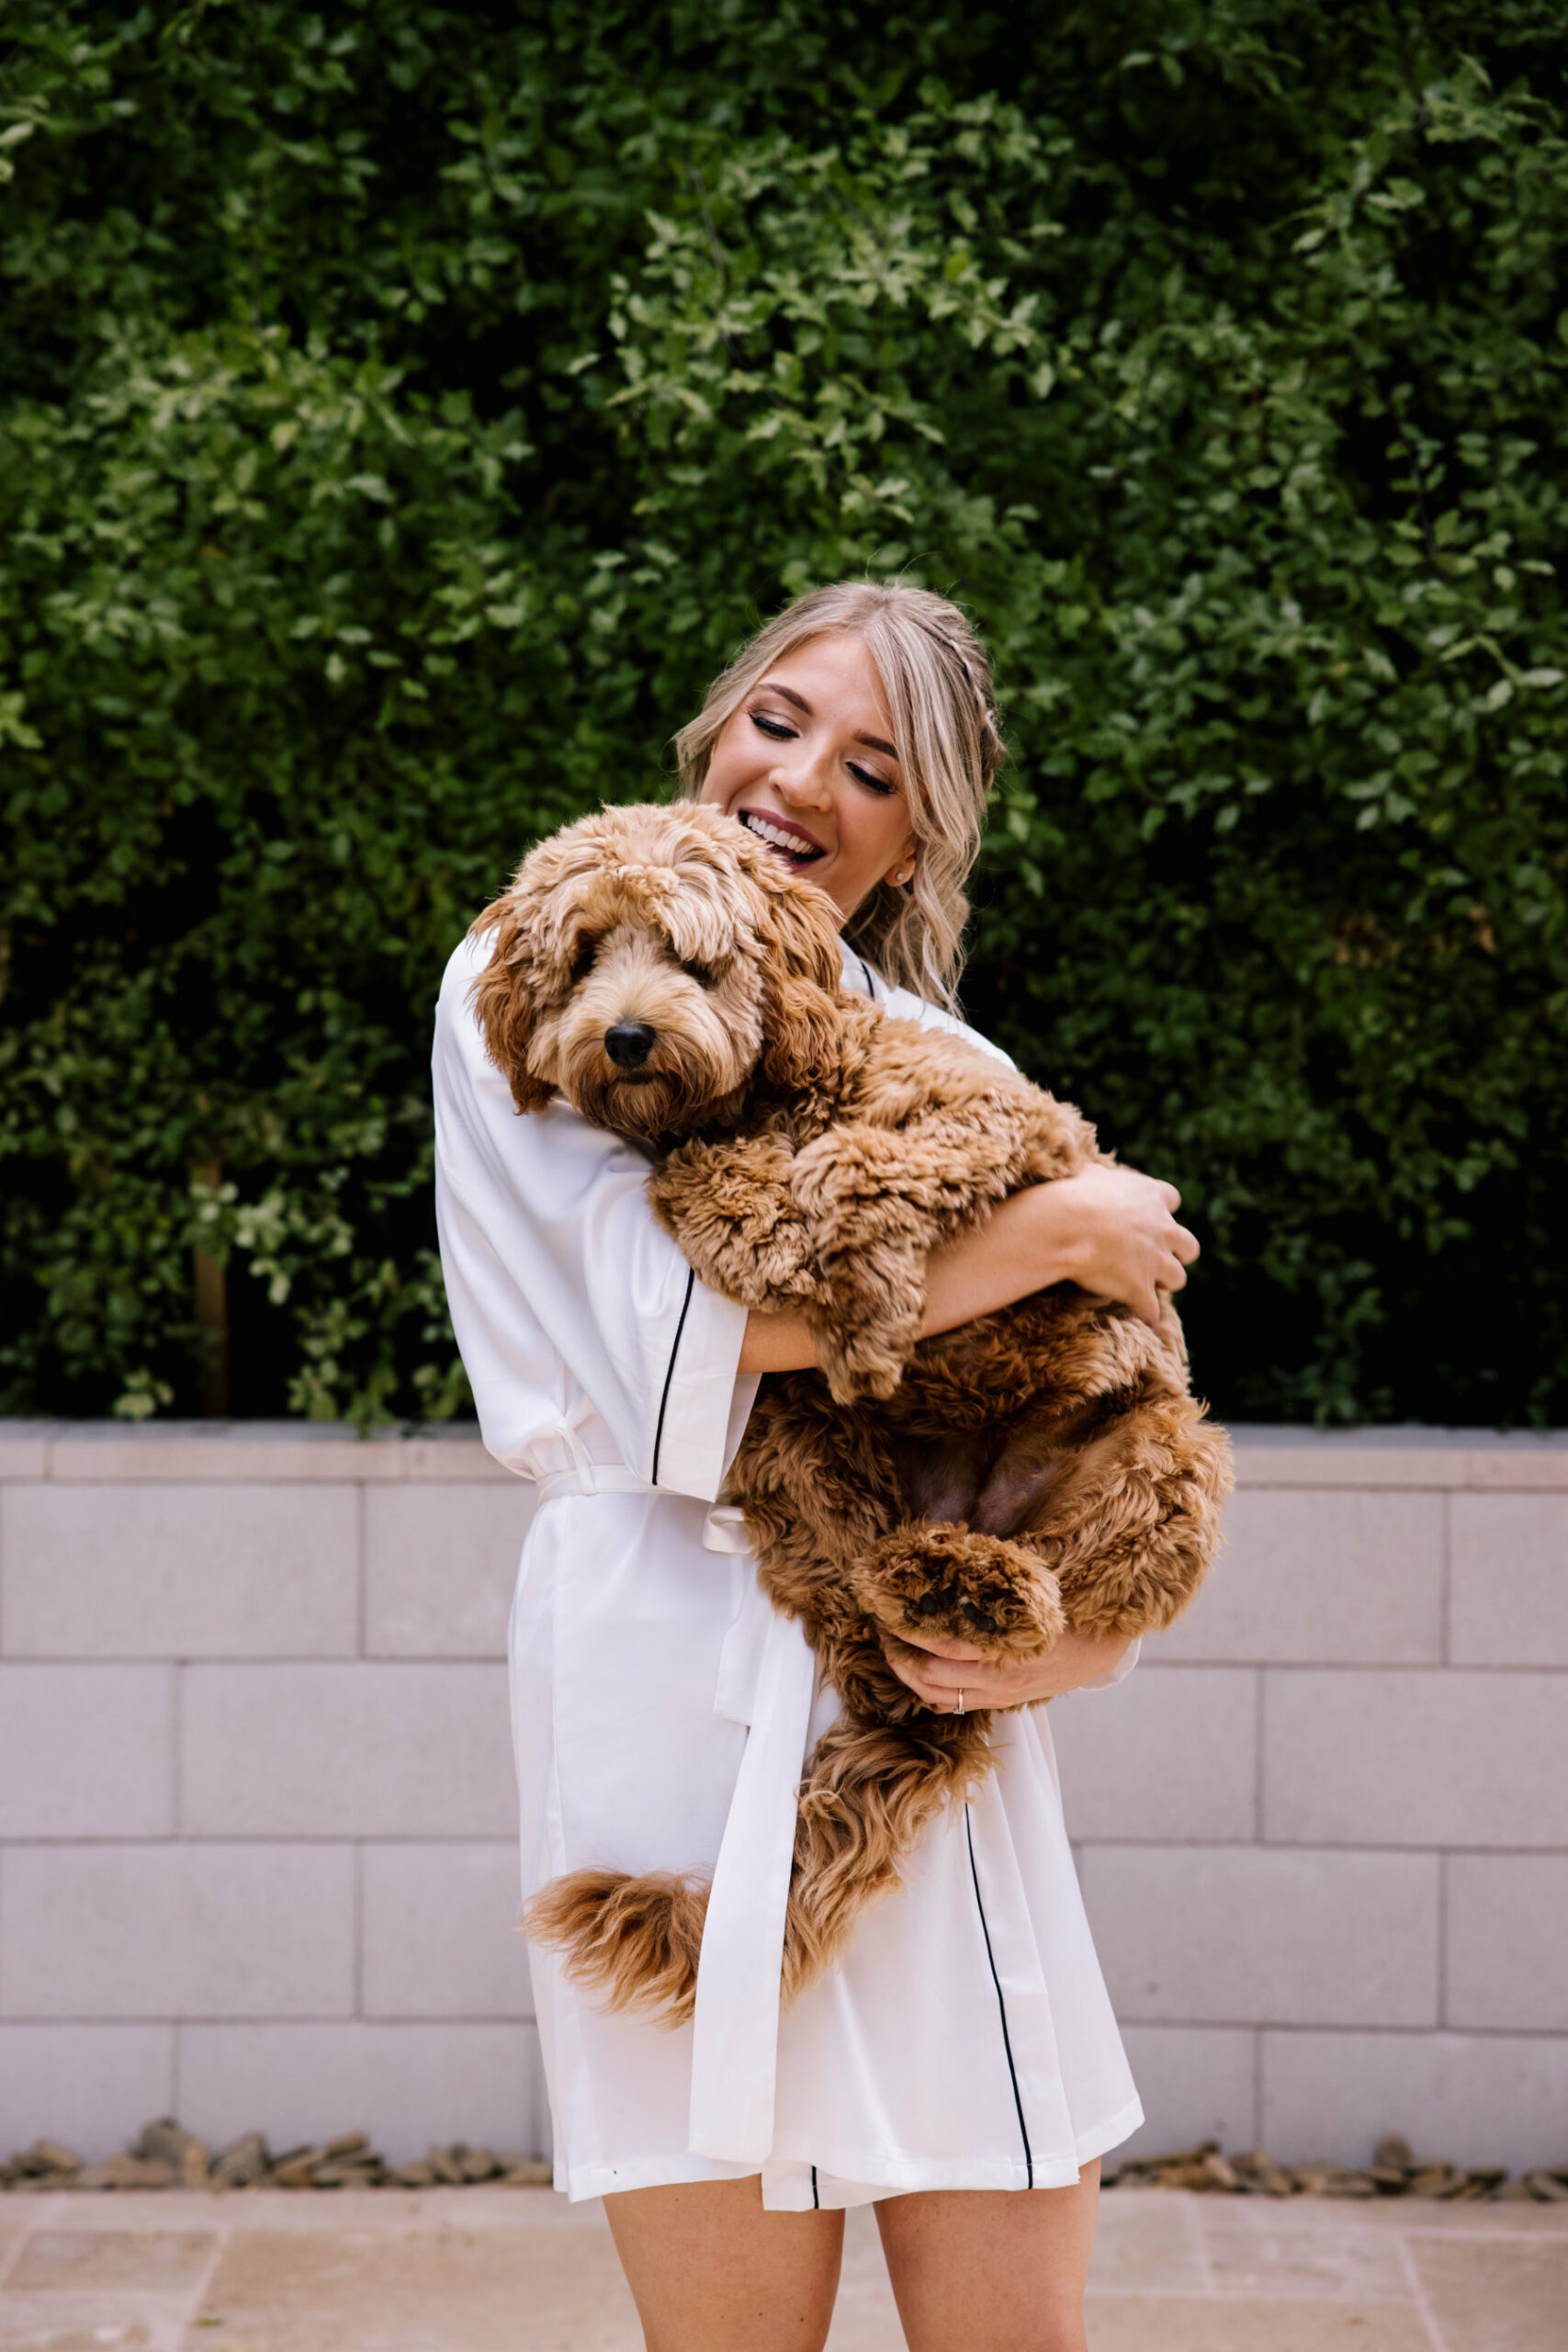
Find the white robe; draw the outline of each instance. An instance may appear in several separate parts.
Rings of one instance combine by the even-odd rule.
[[[842,1962],[781,2015],[777,1995],[796,1785],[807,1752],[837,1711],[799,1629],[766,1602],[734,1510],[713,1509],[757,1390],[738,1367],[747,1312],[699,1283],[648,1208],[645,1159],[560,1104],[521,1117],[485,1049],[467,996],[483,955],[466,942],[450,959],[438,1006],[434,1058],[440,1242],[451,1314],[489,1451],[542,1489],[521,1563],[509,1639],[524,1892],[582,1864],[712,1874],[694,2024],[678,2030],[600,2009],[546,1951],[531,1954],[536,2011],[554,2121],[557,2182],[575,2199],[653,2185],[760,2174],[768,2208],[838,2207],[912,2190],[1063,2187],[1143,2120],[1080,1903],[1044,1708],[997,1718],[994,1775],[929,1832],[898,1892],[863,1915]],[[960,1025],[879,979],[846,948],[846,982],[922,1025]]]

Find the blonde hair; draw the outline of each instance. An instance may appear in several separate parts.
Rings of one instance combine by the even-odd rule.
[[[881,880],[844,927],[851,944],[876,964],[886,981],[951,1008],[963,959],[963,934],[969,910],[964,886],[978,852],[987,794],[1005,752],[998,728],[990,664],[983,645],[962,611],[946,598],[903,583],[845,582],[809,592],[763,626],[714,683],[699,713],[675,737],[682,791],[693,799],[701,793],[715,743],[736,711],[773,665],[807,639],[835,631],[862,638],[886,695],[916,846],[912,882],[900,888]]]

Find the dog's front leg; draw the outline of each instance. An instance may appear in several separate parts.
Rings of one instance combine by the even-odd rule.
[[[1010,1128],[989,1131],[975,1118],[946,1111],[888,1127],[862,1121],[831,1128],[795,1156],[793,1194],[808,1229],[823,1285],[818,1299],[807,1305],[822,1370],[839,1403],[891,1396],[918,1341],[926,1304],[926,1263],[932,1248],[979,1223],[1023,1176],[1020,1138]]]
[[[823,1295],[810,1233],[792,1192],[793,1153],[787,1139],[772,1134],[710,1144],[693,1141],[677,1148],[650,1175],[647,1191],[657,1216],[705,1284],[747,1306],[763,1309],[802,1305]]]

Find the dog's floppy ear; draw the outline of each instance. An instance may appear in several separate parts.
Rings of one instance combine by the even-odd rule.
[[[835,911],[825,893],[782,875],[768,874],[760,939],[764,968],[764,1035],[761,1067],[767,1080],[790,1091],[808,1088],[828,1079],[836,1066],[840,1012],[842,964]]]
[[[519,1113],[542,1110],[553,1098],[554,1089],[533,1075],[527,1066],[527,1050],[535,1017],[533,957],[528,926],[519,901],[517,883],[482,913],[471,928],[470,937],[491,937],[491,959],[471,988],[471,1001],[491,1059],[507,1080]]]

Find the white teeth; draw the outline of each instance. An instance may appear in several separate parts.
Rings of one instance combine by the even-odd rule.
[[[817,845],[806,842],[800,836],[784,831],[759,813],[748,811],[744,819],[747,827],[770,845],[777,846],[795,856],[810,856],[822,854]]]

